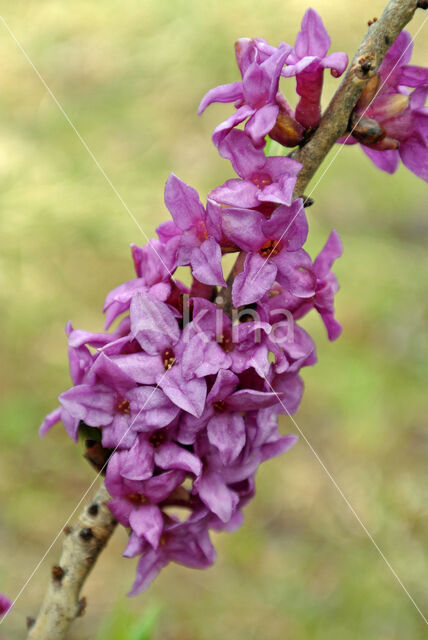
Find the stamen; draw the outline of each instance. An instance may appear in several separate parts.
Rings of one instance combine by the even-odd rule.
[[[115,405],[116,412],[124,414],[129,414],[130,412],[130,406],[129,401],[124,398],[120,397],[119,397],[116,402],[116,407]]]
[[[136,505],[143,504],[147,503],[147,499],[145,495],[136,493],[132,493],[127,495],[127,498]]]
[[[251,177],[251,181],[260,189],[262,189],[267,186],[271,184],[272,184],[272,180],[269,174],[260,172],[255,174]]]
[[[281,248],[280,243],[273,239],[267,241],[259,250],[260,255],[266,258],[276,256],[280,252]]]
[[[150,444],[155,448],[159,447],[165,440],[165,432],[162,430],[158,430],[151,435],[149,439]]]
[[[167,348],[164,352],[162,356],[163,363],[165,370],[169,370],[174,365],[175,361],[175,356],[174,352],[171,348]]]
[[[221,413],[225,411],[226,405],[225,401],[221,400],[220,400],[213,403],[213,407],[215,411]]]
[[[225,353],[229,353],[233,350],[235,346],[230,335],[228,333],[226,334],[220,334],[218,337],[218,343]]]

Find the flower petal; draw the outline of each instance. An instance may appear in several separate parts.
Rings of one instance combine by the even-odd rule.
[[[279,111],[279,106],[275,104],[268,104],[257,110],[254,114],[248,121],[245,126],[245,131],[252,139],[256,146],[261,146],[264,142],[265,136],[271,131],[275,124]]]
[[[130,309],[131,325],[131,333],[141,346],[148,354],[153,355],[160,353],[178,341],[180,334],[180,330],[175,317],[173,313],[167,305],[157,300],[145,292],[140,292],[135,294],[132,300]]]
[[[175,405],[197,417],[200,417],[204,409],[206,394],[206,383],[204,378],[195,378],[189,381],[185,379],[179,365],[176,365],[166,372],[158,381],[159,386]]]
[[[208,91],[202,99],[198,109],[198,114],[201,115],[206,108],[211,104],[215,102],[224,103],[233,102],[243,98],[243,92],[242,81],[237,82],[221,85],[220,85]]]
[[[172,442],[162,444],[155,452],[155,461],[157,466],[165,470],[178,469],[192,473],[197,476],[201,474],[202,464],[199,458],[185,449]]]
[[[219,473],[212,471],[203,474],[198,482],[198,493],[201,499],[208,508],[224,522],[228,522],[232,516],[235,508],[238,502],[238,495],[233,491],[228,488]]]
[[[177,177],[175,174],[171,173],[166,183],[164,195],[165,203],[172,216],[175,223],[180,229],[185,230],[191,229],[194,224],[205,217],[205,211],[198,194],[196,190]]]
[[[57,408],[49,413],[45,418],[43,422],[39,428],[39,436],[42,437],[56,424],[61,420],[61,408]]]
[[[227,412],[218,414],[212,417],[207,426],[208,438],[211,444],[219,450],[222,462],[226,465],[232,463],[238,456],[241,452],[245,444],[246,434],[244,418],[239,413],[226,411]]]
[[[274,283],[277,275],[277,267],[274,262],[254,253],[255,254],[248,254],[246,258],[243,271],[237,275],[234,281],[232,289],[232,296],[234,307],[250,304],[259,300],[267,293]]]
[[[160,539],[163,529],[163,519],[161,510],[156,505],[143,504],[130,512],[129,520],[132,530],[140,537],[145,539],[154,549],[158,548]]]
[[[121,462],[121,475],[125,478],[136,481],[141,480],[145,480],[153,475],[154,461],[154,451],[152,446],[144,436],[138,436],[133,445],[122,459]]]
[[[137,571],[137,576],[129,595],[134,596],[139,594],[146,590],[159,573],[162,568],[168,564],[168,560],[165,556],[160,556],[155,550],[151,550],[143,554],[138,564]]]
[[[229,208],[225,208],[222,214],[222,223],[223,231],[227,239],[238,246],[241,249],[245,251],[256,251],[263,245],[267,238],[262,230],[262,226],[267,219],[261,213],[247,209]]]
[[[257,207],[260,203],[258,197],[259,189],[255,184],[247,180],[235,179],[228,179],[224,184],[215,188],[209,192],[209,198],[215,202],[245,209]]]
[[[264,152],[253,145],[250,138],[241,130],[233,129],[226,137],[219,147],[219,152],[222,157],[230,160],[234,169],[238,175],[245,179],[251,178],[252,174],[259,170],[264,166],[266,159]]]
[[[103,385],[93,385],[83,384],[71,388],[59,396],[60,403],[72,417],[82,420],[86,424],[94,427],[105,426],[111,423],[114,410],[115,397],[111,389]]]
[[[163,427],[171,423],[177,415],[179,411],[178,407],[174,404],[170,400],[161,389],[149,386],[140,386],[128,393],[127,397],[129,400],[132,413],[135,417],[132,422],[135,430],[145,431]]]
[[[395,173],[398,168],[399,164],[400,156],[398,150],[377,151],[363,145],[360,145],[363,151],[378,168],[390,174]]]
[[[198,247],[194,247],[191,254],[191,264],[193,276],[200,282],[211,285],[226,286],[222,271],[221,260],[221,248],[214,238],[208,238]]]
[[[314,9],[310,8],[305,13],[301,25],[301,30],[297,36],[294,49],[298,58],[302,58],[306,56],[316,56],[322,58],[325,56],[330,46],[331,40],[320,16]]]

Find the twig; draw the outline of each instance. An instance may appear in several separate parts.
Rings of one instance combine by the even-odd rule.
[[[418,0],[390,0],[381,17],[376,21],[372,23],[366,36],[357,51],[341,84],[325,112],[318,128],[307,144],[300,149],[293,157],[304,165],[296,182],[295,197],[302,195],[309,182],[336,141],[346,133],[351,114],[364,88],[377,71],[387,52],[399,34],[412,18],[418,6]]]
[[[103,483],[89,504],[80,515],[78,522],[71,530],[67,529],[59,564],[53,567],[51,571],[51,578],[47,592],[36,622],[29,619],[30,630],[26,639],[30,640],[62,640],[75,618],[83,615],[86,604],[86,599],[80,597],[80,591],[98,556],[110,538],[117,524],[106,504],[110,497]]]

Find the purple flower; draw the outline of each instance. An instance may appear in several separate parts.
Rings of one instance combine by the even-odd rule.
[[[182,366],[185,377],[190,378],[194,376],[200,377],[217,374],[220,369],[230,369],[236,373],[241,373],[252,366],[260,376],[265,376],[269,367],[268,352],[267,347],[262,343],[261,334],[270,332],[270,327],[268,323],[255,320],[233,325],[232,320],[214,304],[206,300],[200,299],[193,299],[193,320],[186,328],[186,346],[183,353]]]
[[[278,432],[276,417],[277,411],[269,409],[269,423],[264,422],[261,430],[257,417],[267,410],[262,410],[247,413],[245,420],[247,433],[245,446],[238,457],[227,465],[223,465],[221,455],[212,449],[207,451],[207,441],[196,447],[200,454],[205,450],[206,455],[203,474],[195,480],[194,487],[202,501],[223,523],[228,524],[232,522],[239,510],[254,494],[254,475],[260,463],[284,452],[294,445],[297,439],[295,436],[281,436]]]
[[[339,74],[346,63],[342,54],[326,55],[330,41],[319,17],[311,9],[305,16],[294,49],[282,42],[277,49],[260,39],[239,39],[235,50],[242,81],[211,90],[201,103],[201,110],[214,101],[235,102],[236,113],[214,130],[214,139],[222,156],[229,159],[239,176],[212,190],[204,207],[196,191],[171,173],[165,188],[165,203],[173,218],[158,227],[158,238],[141,247],[131,244],[136,276],[113,289],[105,298],[106,330],[115,321],[115,330],[97,333],[66,327],[72,387],[59,396],[60,406],[46,417],[39,431],[42,436],[60,420],[73,440],[91,428],[100,430],[100,441],[88,446],[85,456],[99,470],[106,472],[105,484],[112,498],[109,507],[117,520],[130,531],[124,557],[140,556],[132,595],[142,592],[169,561],[196,568],[208,568],[216,558],[209,531],[234,531],[243,523],[243,509],[256,493],[256,475],[261,464],[293,447],[297,437],[279,433],[277,416],[296,412],[303,394],[302,368],[316,363],[316,346],[297,320],[314,307],[321,315],[331,340],[338,336],[341,327],[334,318],[334,296],[339,285],[330,268],[343,249],[334,231],[314,263],[304,249],[308,227],[302,199],[291,200],[300,164],[288,157],[266,157],[261,148],[268,133],[283,144],[300,144],[306,127],[317,126],[323,69],[329,67]],[[295,114],[278,90],[279,76],[296,76],[300,101]],[[395,88],[376,104],[377,117],[385,119],[409,94]],[[417,70],[408,68],[396,77],[416,88],[410,99],[419,100],[421,77]],[[223,278],[222,254],[238,253],[232,274],[233,286]],[[190,280],[184,284],[175,278],[178,267],[190,266]],[[246,120],[243,131],[233,128]],[[227,296],[224,310],[219,294]],[[217,290],[232,286],[231,293]]]
[[[339,77],[347,67],[348,61],[347,55],[341,52],[327,55],[331,42],[330,38],[318,13],[313,9],[308,9],[303,18],[300,31],[297,36],[294,48],[287,59],[287,65],[282,72],[283,77],[296,76],[297,92],[300,97],[295,113],[296,120],[306,128],[317,128],[321,117],[321,107],[320,102],[323,83],[323,70],[330,67],[332,75]]]
[[[1,617],[6,613],[8,612],[12,605],[12,603],[7,597],[0,593],[0,617]]]
[[[212,565],[216,558],[216,552],[210,541],[208,531],[207,520],[198,519],[198,514],[193,522],[187,522],[183,523],[170,518],[170,523],[165,527],[158,550],[148,549],[146,545],[142,544],[139,538],[132,534],[124,556],[129,557],[142,553],[137,569],[137,576],[131,591],[129,595],[137,595],[147,588],[160,571],[164,567],[172,561],[192,568],[205,569]]]
[[[312,264],[308,254],[301,248],[307,236],[308,228],[302,199],[296,199],[290,207],[282,205],[276,209],[268,221],[260,212],[243,209],[224,209],[222,217],[223,230],[226,236],[247,254],[243,270],[235,279],[233,286],[233,301],[235,306],[245,305],[256,302],[266,294],[277,280],[289,291],[300,297],[308,297],[314,294],[314,284],[312,275],[308,271]]]
[[[389,173],[394,173],[398,168],[400,159],[408,169],[424,180],[428,182],[428,109],[425,104],[428,93],[428,68],[409,65],[413,47],[411,36],[407,31],[402,31],[386,55],[379,69],[379,75],[372,80],[360,99],[354,112],[354,127],[352,139],[345,139],[347,144],[360,143],[364,151],[377,167]],[[375,138],[372,134],[373,130],[378,131]],[[365,128],[367,122],[367,134]]]
[[[343,251],[342,243],[337,233],[333,229],[324,247],[315,260],[310,270],[315,280],[315,290],[314,295],[308,298],[297,297],[280,286],[276,286],[271,293],[271,297],[264,301],[264,311],[262,317],[273,324],[276,320],[277,314],[287,310],[292,313],[294,320],[298,320],[305,315],[313,308],[317,310],[321,317],[327,330],[328,338],[333,341],[338,338],[342,330],[341,326],[334,316],[334,299],[339,287],[337,278],[331,268],[336,259],[342,255]],[[284,331],[286,335],[289,330],[288,317]]]
[[[271,203],[291,205],[292,196],[298,173],[303,165],[289,158],[281,157],[266,157],[263,151],[255,147],[248,136],[242,130],[232,130],[225,138],[218,149],[221,155],[231,161],[234,169],[241,179],[230,179],[223,185],[212,190],[209,194],[209,198],[223,204],[244,208],[255,208],[266,202]]]
[[[180,424],[177,439],[184,444],[193,444],[201,430],[206,428],[209,443],[218,450],[221,463],[227,465],[233,462],[241,452],[246,442],[246,435],[245,422],[242,416],[243,411],[255,410],[276,404],[277,396],[273,393],[247,389],[237,389],[240,380],[232,371],[220,370],[213,386],[207,398],[205,411],[198,420],[190,416],[183,416]]]
[[[149,287],[144,282],[144,278],[136,278],[120,285],[109,293],[105,300],[103,310],[106,314],[105,328],[107,329],[117,317],[129,309],[132,298],[135,293],[139,291],[146,291],[159,300],[166,301],[171,293],[171,284],[167,281],[157,283]]]
[[[161,240],[166,241],[177,238],[177,265],[191,265],[194,277],[202,283],[213,285],[225,285],[221,264],[221,250],[216,228],[210,225],[209,208],[213,206],[209,202],[205,211],[196,191],[171,173],[165,187],[165,203],[173,218],[173,222],[169,221],[160,225],[157,231]]]
[[[154,548],[158,548],[165,523],[164,519],[163,504],[169,499],[170,503],[175,490],[183,484],[187,473],[201,473],[201,464],[196,457],[186,450],[172,443],[163,442],[159,437],[163,432],[153,434],[150,440],[140,444],[136,443],[129,451],[115,452],[109,460],[106,477],[106,486],[113,499],[108,505],[117,520],[126,527],[130,527],[137,536],[147,542]],[[153,475],[155,464],[157,469],[157,475]],[[167,466],[166,470],[162,471]]]
[[[206,394],[206,383],[204,379],[194,376],[190,379],[183,371],[182,358],[186,344],[173,311],[165,304],[160,302],[146,293],[140,292],[135,295],[132,301],[130,310],[131,324],[131,334],[138,342],[146,355],[143,365],[144,369],[149,368],[150,379],[157,384],[176,406],[196,416],[202,415]],[[138,380],[138,372],[134,370],[134,379]],[[143,371],[144,379],[147,380],[147,372]]]
[[[177,240],[174,238],[167,238],[165,242],[162,242],[157,239],[151,239],[145,246],[141,247],[131,243],[131,250],[137,277],[142,279],[144,283],[148,288],[159,283],[168,281],[176,267],[176,261],[175,257]]]
[[[132,446],[139,431],[146,431],[150,428],[161,428],[170,423],[178,413],[178,409],[159,388],[148,386],[136,386],[135,381],[118,366],[113,360],[102,353],[96,360],[89,373],[90,379],[85,383],[73,387],[59,396],[62,408],[75,420],[76,430],[73,435],[77,440],[77,430],[80,420],[89,426],[102,428],[102,443],[105,448],[126,447]]]
[[[291,50],[291,46],[283,43],[268,56],[260,56],[256,41],[241,40],[236,43],[236,56],[242,77],[242,81],[219,86],[209,91],[202,100],[199,107],[199,115],[213,102],[235,102],[236,112],[214,130],[213,137],[214,144],[218,147],[229,132],[237,125],[246,120],[245,129],[246,134],[250,137],[256,146],[262,146],[265,137],[274,126],[279,112],[279,107],[276,101],[279,80],[283,66]]]
[[[274,368],[276,373],[297,373],[304,366],[311,366],[317,362],[315,343],[306,331],[293,322],[290,326],[288,322],[286,323],[279,323],[279,326],[274,328],[273,334],[266,339],[269,349],[275,357],[275,366]]]

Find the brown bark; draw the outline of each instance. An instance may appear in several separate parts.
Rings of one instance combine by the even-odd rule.
[[[83,614],[86,604],[86,599],[80,597],[82,586],[95,563],[100,553],[107,543],[116,526],[116,522],[106,504],[110,499],[104,484],[101,484],[90,503],[83,510],[76,525],[72,528],[65,531],[65,538],[59,564],[52,567],[50,582],[36,622],[29,620],[30,628],[28,635],[28,640],[61,640],[66,637],[67,632],[74,619]]]

